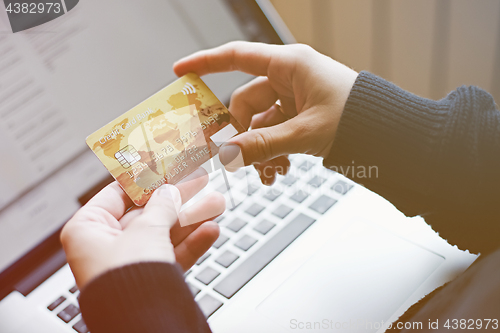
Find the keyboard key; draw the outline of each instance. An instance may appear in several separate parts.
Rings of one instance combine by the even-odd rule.
[[[229,251],[225,251],[220,257],[215,260],[215,262],[216,262],[226,268],[227,268],[239,258],[239,256]]]
[[[275,224],[267,220],[264,220],[254,227],[254,229],[264,235],[266,235],[275,225]]]
[[[79,333],[89,333],[89,331],[82,317],[74,326],[73,324],[73,329]]]
[[[309,206],[309,208],[321,214],[323,214],[332,206],[338,201],[325,195],[321,195],[316,201]]]
[[[213,247],[217,249],[221,247],[222,245],[226,243],[229,238],[223,234],[221,233],[218,238],[212,246]]]
[[[253,195],[260,187],[259,185],[253,184],[249,184],[248,186],[248,190],[247,192],[249,196]]]
[[[246,235],[243,236],[243,237],[238,240],[235,244],[235,246],[236,246],[244,251],[246,251],[252,247],[257,241],[257,240],[250,236]]]
[[[269,201],[273,201],[279,197],[282,193],[283,192],[275,188],[271,188],[271,189],[267,191],[267,192],[264,196],[264,198],[268,199]]]
[[[310,170],[314,165],[315,164],[309,161],[304,161],[299,167],[299,169],[306,172]]]
[[[74,286],[70,289],[69,290],[73,295],[77,290],[78,292],[78,288],[76,285]]]
[[[187,284],[193,296],[196,296],[200,291],[200,289],[188,282]]]
[[[274,215],[283,219],[284,218],[294,209],[282,204],[276,208],[273,212]]]
[[[231,203],[229,209],[231,211],[233,211],[241,205],[242,201],[240,201],[238,202],[233,206],[231,201]]]
[[[325,178],[319,176],[315,176],[310,180],[309,180],[308,184],[313,187],[319,188],[326,180]]]
[[[342,180],[338,180],[332,187],[332,189],[340,194],[345,194],[355,185],[351,184],[350,184]]]
[[[214,287],[214,290],[229,299],[268,264],[311,225],[316,221],[305,214],[300,214],[287,225],[271,238],[236,268]]]
[[[246,170],[244,168],[240,168],[240,169],[233,173],[232,174],[235,178],[239,179],[243,179],[246,175]]]
[[[295,201],[299,203],[302,203],[309,195],[309,194],[301,190],[300,190],[290,197],[290,198]]]
[[[200,257],[196,263],[196,265],[200,265],[201,264],[209,257],[210,257],[211,254],[209,253],[205,253],[204,255]]]
[[[207,267],[199,273],[198,274],[195,278],[206,285],[210,284],[220,273],[214,269],[210,267]]]
[[[281,183],[287,186],[290,186],[294,184],[297,180],[298,179],[294,176],[290,174],[288,174],[282,179]]]
[[[216,190],[222,194],[226,193],[228,191],[228,187],[226,183],[221,184]]]
[[[230,224],[225,227],[234,232],[237,232],[241,230],[241,229],[248,223],[243,220],[239,218],[235,218]]]
[[[255,203],[246,209],[246,213],[247,213],[252,216],[255,217],[263,210],[264,210],[265,207],[260,205],[256,203]]]
[[[52,311],[65,301],[67,299],[63,296],[60,297],[47,307],[50,311]]]
[[[259,190],[260,186],[261,185],[253,184],[248,184],[248,186],[247,187],[243,189],[243,193],[245,193],[249,195],[249,196],[253,194]]]
[[[202,312],[206,318],[210,317],[213,313],[223,305],[223,303],[217,300],[211,296],[207,294],[200,298],[197,302]]]
[[[80,311],[78,307],[72,304],[69,304],[65,309],[58,313],[58,317],[67,323],[71,321],[74,318],[80,313]]]

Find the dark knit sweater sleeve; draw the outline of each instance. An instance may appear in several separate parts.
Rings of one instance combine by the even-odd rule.
[[[329,155],[324,161],[325,166],[340,172],[386,198],[408,216],[421,215],[437,231],[451,243],[476,252],[488,252],[500,246],[498,238],[500,230],[500,114],[492,97],[477,87],[460,87],[441,100],[435,101],[419,97],[403,90],[393,84],[367,72],[361,72],[352,89],[341,118],[334,143]]]
[[[143,333],[150,332],[211,332],[208,325],[183,278],[180,268],[176,265],[164,263],[151,262],[134,264],[122,267],[109,271],[90,282],[82,291],[79,299],[82,315],[89,330],[93,333],[106,332],[139,332]]]

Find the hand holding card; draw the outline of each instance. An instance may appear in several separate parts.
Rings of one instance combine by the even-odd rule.
[[[146,203],[156,188],[164,184],[175,184],[198,168],[202,164],[217,154],[221,144],[244,130],[224,106],[197,75],[191,73],[182,77],[91,135],[86,140],[88,145],[136,205],[141,206]]]

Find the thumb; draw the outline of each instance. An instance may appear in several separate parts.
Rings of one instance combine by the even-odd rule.
[[[165,184],[156,190],[151,197],[145,207],[141,215],[141,220],[151,226],[162,226],[170,228],[175,224],[178,219],[182,204],[181,196],[179,190],[174,185]]]
[[[238,156],[243,156],[244,165],[250,165],[256,163],[261,163],[283,155],[298,153],[304,152],[303,142],[300,138],[304,132],[300,117],[295,117],[277,125],[269,127],[254,129],[236,136],[220,147],[219,156],[222,164],[227,165],[236,160]]]

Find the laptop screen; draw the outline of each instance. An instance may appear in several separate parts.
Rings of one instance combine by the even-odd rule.
[[[79,199],[109,175],[85,143],[86,136],[142,101],[176,79],[171,67],[174,61],[197,50],[216,46],[232,40],[250,40],[277,43],[281,42],[279,38],[254,1],[232,0],[148,0],[124,2],[120,0],[85,0],[61,17],[40,26],[15,34],[11,32],[5,10],[0,13],[0,146],[0,273],[61,227],[80,206]],[[233,89],[251,79],[247,75],[231,73],[208,76],[205,81],[220,99],[227,102]]]

